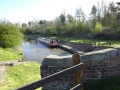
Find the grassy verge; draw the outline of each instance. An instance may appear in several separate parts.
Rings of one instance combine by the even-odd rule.
[[[111,43],[111,47],[115,47],[120,45],[120,42],[116,40],[107,40],[93,39],[84,39],[78,38],[64,37],[50,37],[53,38],[58,38],[59,40],[63,40],[67,41],[80,43],[91,44],[95,44],[95,42],[98,47],[98,45],[101,46],[110,46]]]
[[[23,53],[21,49],[20,51],[21,47],[16,48],[18,47],[14,48],[16,47],[12,48],[3,48],[5,49],[1,48],[0,49],[0,61],[14,60],[18,59],[23,57]]]
[[[84,85],[84,90],[120,90],[120,77],[106,77],[108,78],[98,80],[94,82],[88,82],[84,83],[84,84],[83,87]]]
[[[6,82],[4,84],[0,85],[0,90],[14,90],[22,86],[30,83],[40,79],[41,78],[40,75],[40,65],[39,64],[35,62],[30,62],[32,63],[23,64],[16,66],[10,66],[7,68],[8,72],[7,70]],[[41,90],[40,88],[39,90]]]

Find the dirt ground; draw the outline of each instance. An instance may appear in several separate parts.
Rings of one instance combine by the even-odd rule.
[[[7,68],[6,66],[0,66],[0,86],[4,81],[5,83],[6,78]]]

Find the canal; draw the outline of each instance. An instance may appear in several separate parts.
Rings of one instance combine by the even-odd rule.
[[[41,63],[47,55],[54,54],[69,54],[71,53],[67,52],[66,51],[59,48],[50,48],[45,46],[38,42],[36,41],[38,40],[34,40],[25,38],[23,44],[22,44],[25,56],[24,57],[24,61],[38,61],[36,62]]]

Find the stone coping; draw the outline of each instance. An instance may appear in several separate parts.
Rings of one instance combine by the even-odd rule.
[[[109,49],[105,49],[97,51],[96,51],[85,53],[83,53],[85,54],[80,56],[82,57],[80,57],[82,61],[82,62],[86,62],[90,61],[99,62],[103,60],[111,58],[115,58],[118,54],[117,55],[117,50],[113,48],[107,48]]]
[[[62,67],[67,66],[72,66],[73,62],[72,61],[72,55],[70,54],[62,54],[60,55],[49,55],[42,61],[42,65],[56,66],[64,66]]]
[[[85,53],[82,55],[80,55],[80,60],[81,58],[82,62],[99,62],[106,59],[111,59],[116,57],[120,55],[120,47],[115,47],[117,48],[110,48],[97,51],[96,51]],[[43,60],[42,65],[55,66],[72,66],[73,64],[72,58],[72,54],[62,54],[60,55],[49,55]]]

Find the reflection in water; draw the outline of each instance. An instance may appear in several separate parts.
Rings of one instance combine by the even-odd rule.
[[[24,55],[25,53],[24,60],[27,61],[36,61],[40,63],[42,62],[42,59],[43,61],[45,57],[50,54],[61,54],[70,53],[68,52],[67,52],[61,49],[57,48],[50,48],[46,47],[43,45],[39,43],[35,40],[24,40],[23,45]]]

